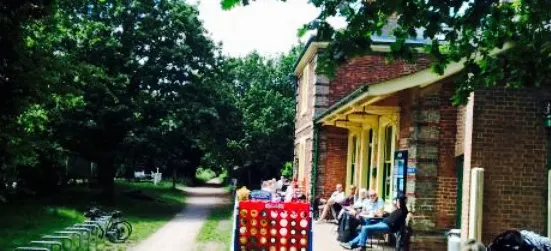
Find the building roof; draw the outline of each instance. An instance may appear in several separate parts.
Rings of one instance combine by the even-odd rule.
[[[295,75],[300,75],[301,71],[300,71],[306,62],[312,56],[316,53],[319,48],[325,48],[330,43],[328,42],[317,41],[316,36],[311,36],[308,40],[304,48],[298,58],[293,67]],[[396,41],[395,37],[383,33],[383,35],[375,35],[371,36],[372,42],[372,47],[381,46],[381,45],[387,47]],[[408,44],[421,47],[430,43],[430,40],[418,37],[416,38],[412,38],[406,39],[406,44]],[[391,50],[378,50],[374,48],[374,51],[382,52]]]
[[[404,76],[369,85],[363,85],[358,88],[332,105],[323,112],[313,118],[315,123],[321,122],[344,111],[347,106],[359,104],[363,100],[370,97],[383,97],[395,93],[399,91],[418,86],[424,87],[450,77],[463,70],[465,59],[448,64],[443,74],[437,74],[430,68],[423,70]],[[513,44],[511,43],[507,43],[501,48],[497,48],[491,51],[489,55],[495,55],[512,48]],[[479,59],[479,55],[474,58]]]

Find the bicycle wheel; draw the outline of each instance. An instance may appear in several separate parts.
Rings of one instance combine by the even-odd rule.
[[[108,235],[109,242],[110,241],[114,243],[118,243],[125,242],[130,236],[132,232],[132,227],[130,223],[126,221],[119,221],[121,222],[117,222],[113,223],[109,228]]]

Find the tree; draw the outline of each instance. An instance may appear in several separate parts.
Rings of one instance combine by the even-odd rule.
[[[432,66],[434,71],[441,74],[449,63],[464,59],[465,69],[457,82],[456,93],[453,100],[456,104],[465,102],[470,92],[478,88],[493,86],[518,87],[538,87],[551,88],[551,28],[551,2],[544,0],[525,1],[521,0],[453,0],[449,1],[435,0],[398,0],[388,1],[366,0],[310,0],[321,12],[319,16],[300,30],[298,34],[303,34],[308,30],[317,30],[317,39],[331,42],[320,62],[320,72],[333,75],[337,65],[370,52],[371,35],[379,34],[390,16],[398,16],[398,27],[394,29],[395,42],[391,45],[392,53],[388,56],[412,59],[416,56],[412,46],[406,43],[406,38],[416,36],[418,31],[422,31],[423,37],[429,40],[426,50],[433,60]],[[333,17],[342,17],[347,21],[347,27],[341,30],[335,30],[326,20]],[[239,4],[247,5],[250,0],[222,0],[222,8],[230,8]],[[511,43],[515,48],[494,55],[490,52],[496,49],[503,49],[506,43]]]
[[[233,87],[231,91],[233,102],[239,113],[239,119],[235,119],[239,124],[239,130],[234,133],[233,137],[228,138],[228,147],[227,151],[234,166],[241,167],[236,175],[251,183],[257,180],[277,176],[285,162],[292,160],[293,138],[295,107],[295,83],[290,73],[301,48],[294,48],[291,52],[276,59],[267,59],[255,53],[249,55],[243,58],[228,59],[224,64],[227,81]]]
[[[66,148],[98,164],[98,174],[106,196],[111,196],[113,191],[113,180],[115,173],[115,162],[127,137],[137,128],[157,127],[177,114],[178,110],[168,106],[175,100],[185,104],[189,86],[199,84],[204,74],[211,68],[214,61],[214,45],[206,36],[196,9],[182,1],[161,0],[157,1],[124,1],[120,0],[90,1],[61,0],[56,2],[55,8],[56,12],[43,26],[36,41],[41,41],[55,38],[51,42],[54,55],[65,60],[78,67],[71,79],[64,79],[67,86],[78,86],[74,90],[77,96],[82,97],[83,105],[77,109],[69,110],[53,123],[54,132],[61,140],[61,144]]]
[[[44,62],[37,53],[27,50],[28,45],[25,40],[26,34],[25,27],[31,23],[39,20],[49,14],[52,1],[44,0],[23,0],[19,1],[0,1],[0,145],[0,194],[5,187],[4,184],[13,180],[17,173],[15,165],[32,165],[38,162],[41,154],[46,156],[48,151],[57,147],[46,139],[48,135],[44,127],[47,118],[41,102],[49,97],[41,92],[45,88],[39,84],[44,78],[37,74],[43,69],[37,65]]]

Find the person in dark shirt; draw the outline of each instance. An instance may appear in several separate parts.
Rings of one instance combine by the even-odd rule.
[[[363,226],[361,228],[359,235],[354,238],[354,239],[347,243],[341,243],[341,247],[342,246],[348,249],[352,249],[360,246],[362,251],[366,249],[367,237],[375,232],[397,232],[404,223],[409,212],[406,205],[406,196],[399,196],[395,205],[397,209],[388,216],[384,218],[380,222]]]

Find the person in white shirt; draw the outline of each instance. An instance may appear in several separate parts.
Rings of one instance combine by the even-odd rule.
[[[281,191],[283,187],[284,183],[284,176],[282,176],[281,175],[280,180],[277,181],[277,185],[276,187],[278,191]]]
[[[343,190],[342,184],[337,184],[336,187],[336,191],[332,193],[331,197],[327,200],[323,199],[319,199],[321,203],[325,203],[322,213],[319,218],[319,222],[324,221],[326,218],[332,206],[336,206],[337,212],[339,212],[341,208],[343,207],[339,205],[344,202],[347,199],[345,194]]]
[[[339,220],[343,213],[347,213],[351,215],[352,216],[354,216],[361,212],[361,211],[364,206],[369,200],[368,194],[369,194],[367,189],[363,188],[359,190],[359,196],[355,201],[353,205],[346,207],[342,210],[341,211],[338,218],[339,218]]]
[[[369,198],[368,200],[364,201],[364,206],[363,204],[361,214],[379,217],[382,217],[384,212],[384,201],[380,198],[378,197],[376,192],[373,190],[369,190],[368,194]]]

